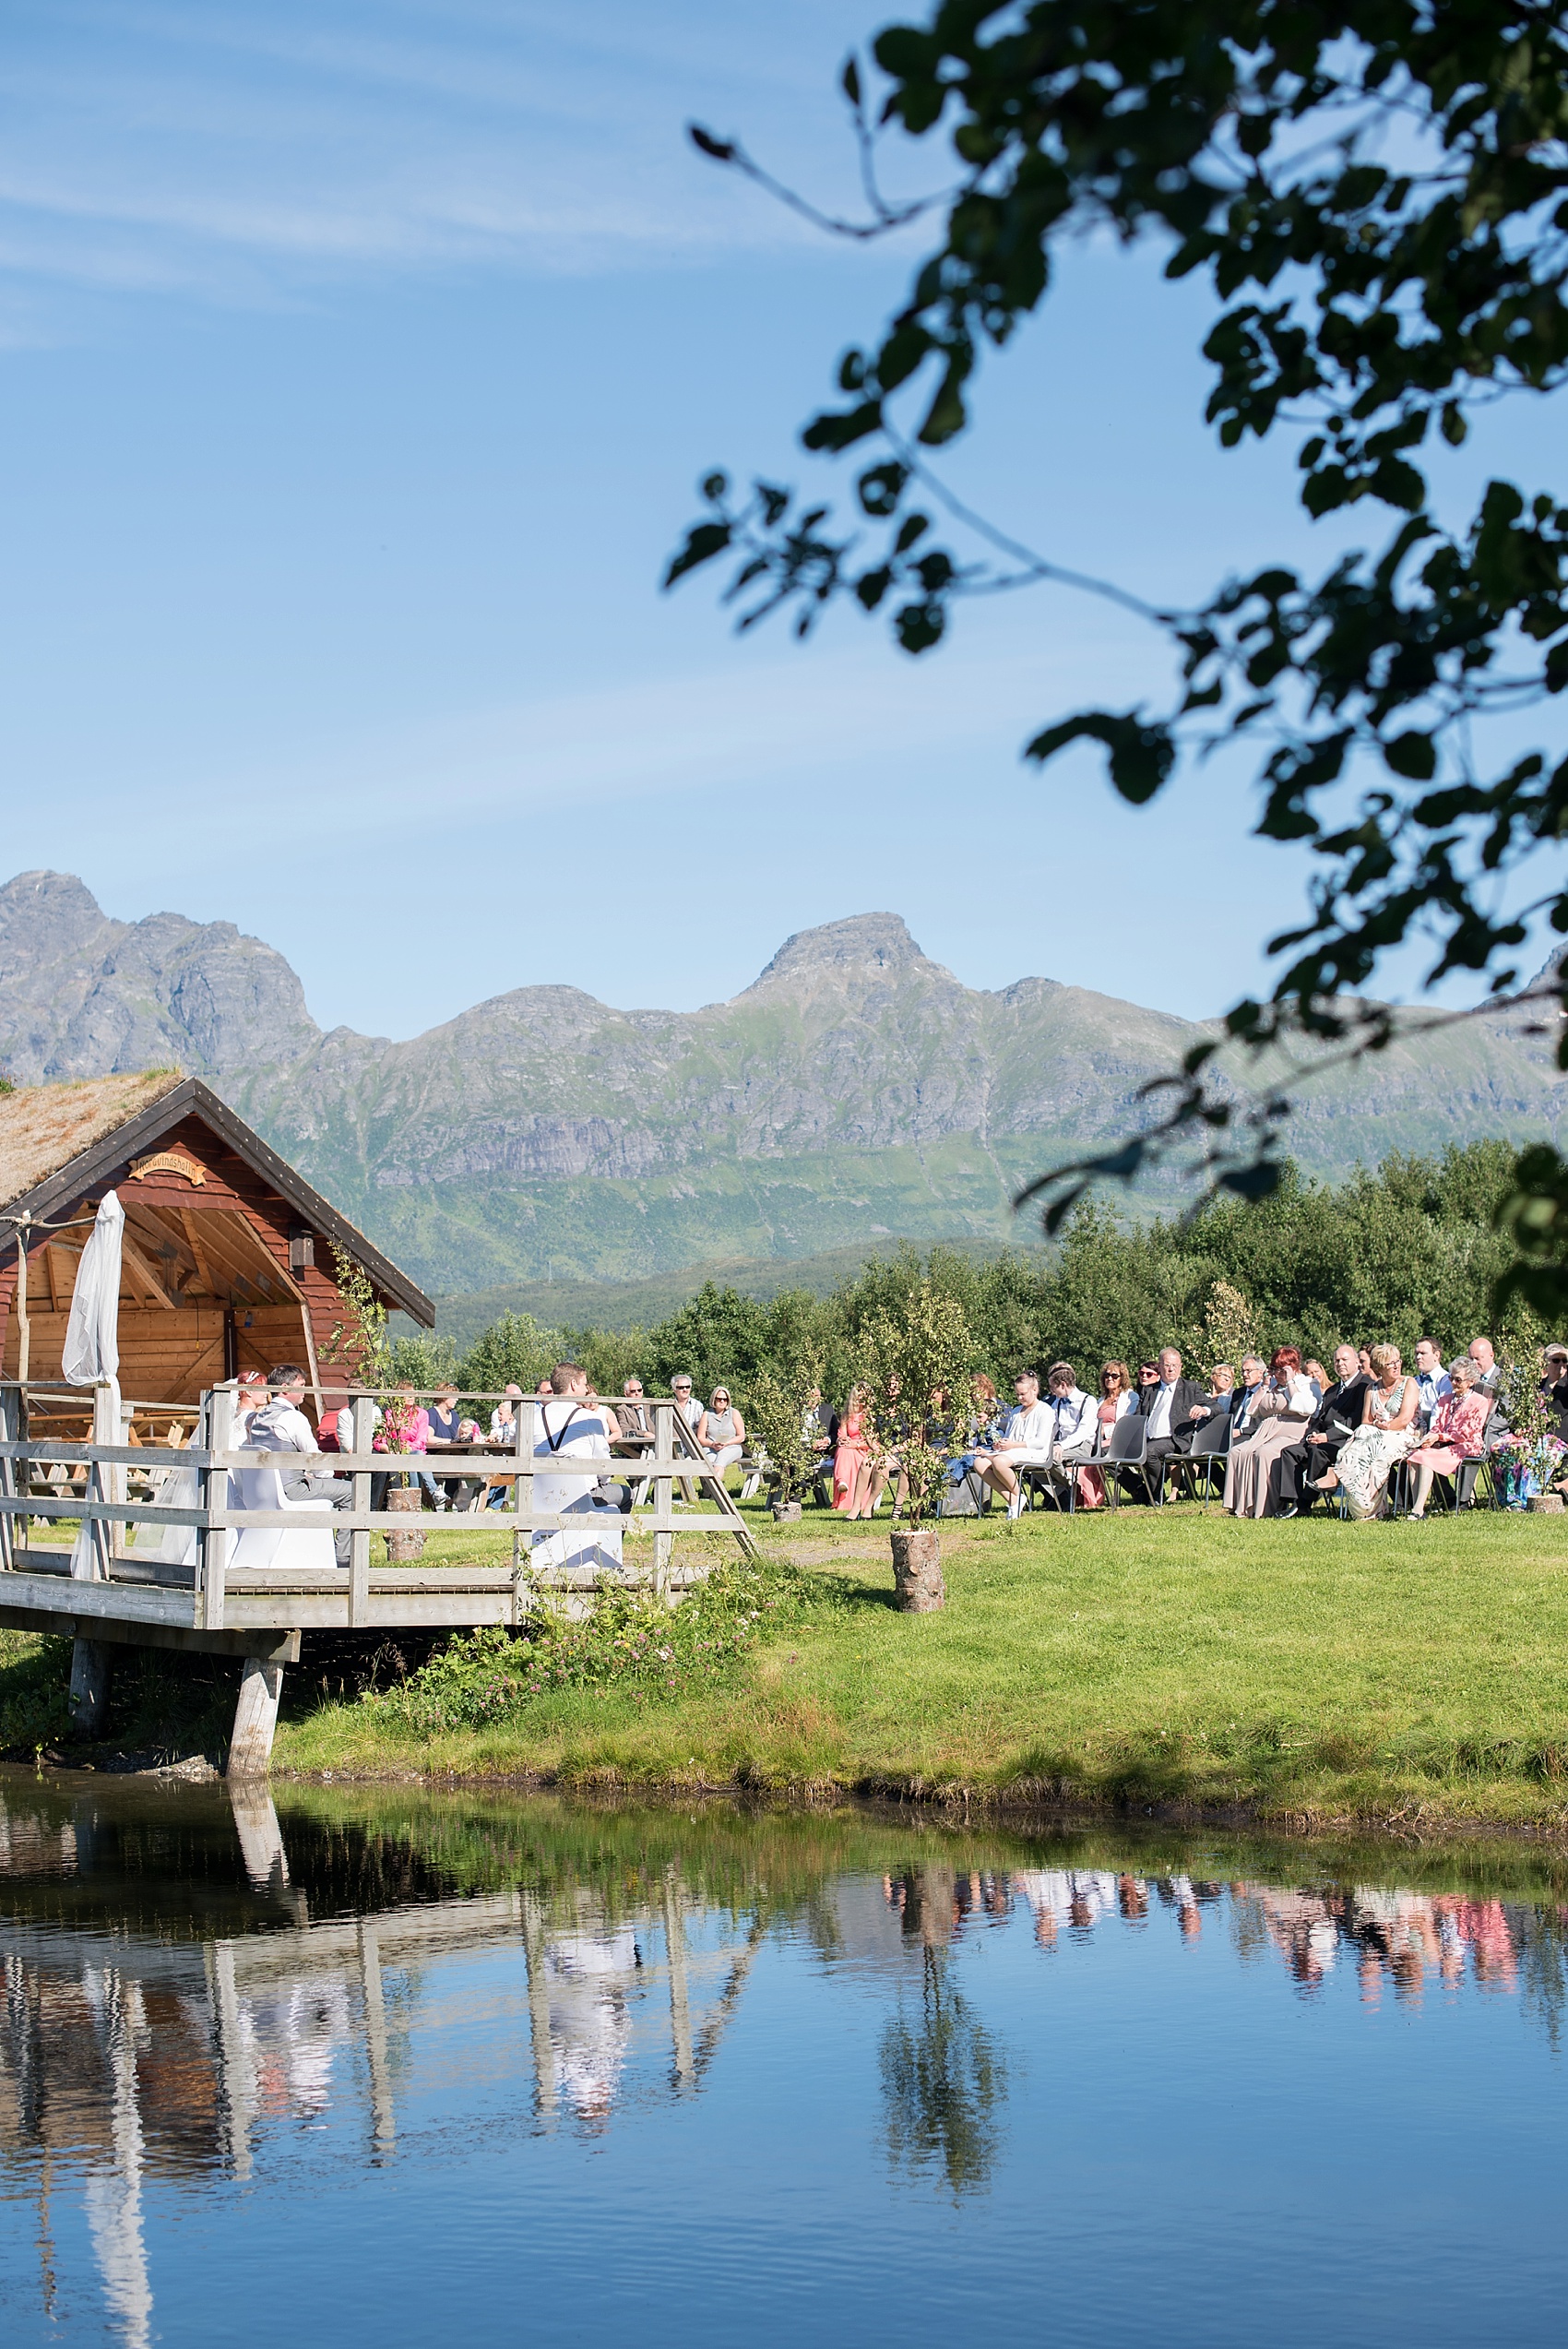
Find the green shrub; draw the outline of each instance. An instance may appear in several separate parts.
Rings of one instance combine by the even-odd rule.
[[[780,1565],[741,1562],[719,1568],[673,1610],[641,1588],[607,1589],[590,1616],[576,1622],[556,1613],[543,1615],[518,1636],[497,1627],[457,1637],[399,1686],[360,1700],[390,1728],[425,1735],[493,1724],[516,1715],[542,1695],[562,1689],[637,1685],[661,1696],[687,1693],[696,1685],[731,1679],[736,1664],[762,1640],[813,1614],[849,1604],[839,1588]]]

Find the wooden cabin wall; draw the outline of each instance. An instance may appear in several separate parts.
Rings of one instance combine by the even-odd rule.
[[[198,1162],[208,1177],[200,1186],[166,1171],[133,1179],[127,1159],[97,1184],[89,1200],[53,1210],[52,1223],[89,1211],[106,1188],[115,1188],[125,1205],[139,1198],[160,1208],[242,1214],[280,1277],[301,1293],[301,1302],[235,1305],[236,1367],[265,1370],[279,1360],[298,1361],[310,1372],[303,1328],[307,1314],[325,1389],[333,1401],[343,1393],[340,1372],[335,1384],[326,1364],[331,1331],[342,1316],[329,1243],[322,1233],[315,1235],[318,1264],[292,1276],[288,1270],[289,1231],[298,1221],[295,1210],[196,1115],[138,1148],[137,1158],[178,1150]],[[188,1403],[224,1376],[224,1304],[207,1296],[184,1301],[173,1309],[122,1301],[120,1316],[121,1386],[125,1396],[158,1402]],[[69,1300],[57,1314],[40,1306],[42,1278],[36,1255],[30,1289],[30,1376],[34,1379],[59,1378]],[[0,1269],[0,1376],[17,1376],[16,1257],[12,1247]]]

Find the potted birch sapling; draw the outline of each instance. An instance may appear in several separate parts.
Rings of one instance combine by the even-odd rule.
[[[907,1612],[933,1612],[944,1605],[944,1583],[941,1569],[939,1521],[955,1424],[966,1424],[972,1409],[973,1342],[961,1306],[923,1281],[910,1289],[897,1309],[881,1312],[864,1331],[861,1381],[870,1397],[873,1433],[897,1477],[897,1501],[890,1540],[898,1608]]]
[[[773,1484],[772,1512],[776,1521],[797,1521],[802,1515],[799,1493],[806,1486],[818,1461],[811,1445],[806,1425],[812,1415],[808,1399],[814,1391],[815,1379],[807,1373],[781,1378],[766,1368],[758,1371],[749,1384],[746,1405],[748,1430],[754,1441],[765,1451]]]

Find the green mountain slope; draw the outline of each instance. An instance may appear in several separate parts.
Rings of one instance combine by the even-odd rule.
[[[922,954],[897,915],[873,913],[798,935],[735,999],[688,1014],[613,1009],[570,987],[524,987],[405,1043],[315,1029],[289,965],[226,924],[201,926],[167,914],[133,925],[111,922],[70,876],[30,873],[0,890],[0,1061],[24,1081],[173,1060],[200,1072],[428,1287],[445,1294],[541,1283],[645,1280],[711,1259],[801,1258],[903,1235],[1017,1239],[1010,1197],[1040,1166],[1126,1129],[1142,1083],[1172,1067],[1201,1029],[1170,1016],[1037,977],[994,993],[970,989]],[[1358,1161],[1499,1133],[1517,1139],[1557,1131],[1565,1096],[1550,1044],[1504,1015],[1408,1041],[1356,1069],[1330,1073],[1304,1091],[1291,1146],[1308,1172],[1340,1175]]]

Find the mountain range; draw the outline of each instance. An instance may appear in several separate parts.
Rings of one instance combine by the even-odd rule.
[[[906,1236],[1036,1237],[1012,1219],[1010,1198],[1031,1174],[1139,1122],[1135,1091],[1206,1031],[1198,1024],[1044,978],[1028,977],[996,992],[971,989],[922,953],[897,914],[872,912],[792,936],[741,995],[690,1013],[614,1009],[566,985],[524,986],[403,1043],[318,1027],[285,958],[227,923],[197,924],[170,912],[129,924],[108,916],[74,876],[32,871],[0,886],[0,1068],[19,1083],[174,1064],[201,1076],[427,1287],[450,1294],[518,1283],[645,1279],[708,1258],[797,1258]],[[1548,1035],[1531,1034],[1519,1012],[1412,1033],[1373,1059],[1316,1078],[1301,1091],[1289,1145],[1307,1173],[1339,1176],[1358,1163],[1489,1136],[1556,1136],[1568,1097]]]

